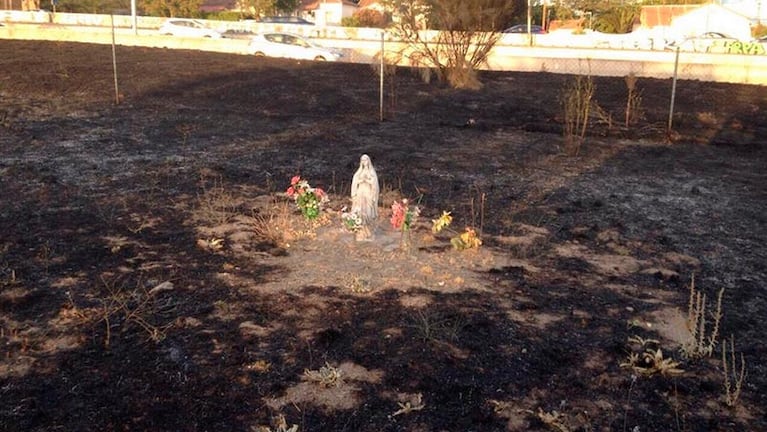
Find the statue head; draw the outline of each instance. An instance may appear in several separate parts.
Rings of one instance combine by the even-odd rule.
[[[367,154],[363,154],[360,159],[360,168],[364,169],[368,169],[372,167],[371,159],[370,158]]]

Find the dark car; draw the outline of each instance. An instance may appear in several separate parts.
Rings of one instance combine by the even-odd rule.
[[[302,18],[297,16],[267,16],[259,19],[256,21],[263,23],[273,23],[290,24],[309,25],[313,25],[315,24]]]
[[[540,26],[536,25],[531,25],[531,32],[528,32],[528,26],[525,24],[521,24],[510,27],[504,30],[503,33],[521,33],[528,34],[526,33],[541,34],[546,34],[547,30]]]

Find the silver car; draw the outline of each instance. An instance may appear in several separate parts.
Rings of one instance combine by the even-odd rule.
[[[266,32],[258,34],[252,38],[249,47],[249,52],[257,56],[279,57],[308,60],[325,61],[338,61],[344,56],[341,52],[334,49],[321,46],[300,35],[282,32]]]
[[[165,21],[159,30],[159,34],[166,35],[188,37],[222,38],[222,34],[216,30],[208,28],[201,22],[197,20],[191,19],[172,18]]]

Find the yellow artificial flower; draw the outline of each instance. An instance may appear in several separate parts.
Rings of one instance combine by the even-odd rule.
[[[452,220],[452,216],[451,216],[450,212],[443,211],[442,215],[438,219],[432,220],[433,225],[432,230],[433,233],[439,233],[443,229],[451,224]]]

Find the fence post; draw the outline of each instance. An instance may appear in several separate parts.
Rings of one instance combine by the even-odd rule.
[[[114,78],[115,98],[115,102],[118,106],[120,102],[119,93],[117,73],[116,50],[115,32],[114,19],[114,15],[110,14],[111,23],[112,39],[112,52],[113,72]]]
[[[384,118],[384,73],[385,59],[384,61],[385,53],[385,32],[382,30],[381,35],[380,75],[379,86],[379,121],[383,122]]]
[[[668,119],[667,132],[671,132],[673,121],[674,107],[675,101],[676,87],[678,75],[678,68],[680,49],[677,45],[675,53],[674,74],[673,72],[672,88],[669,115]]]

